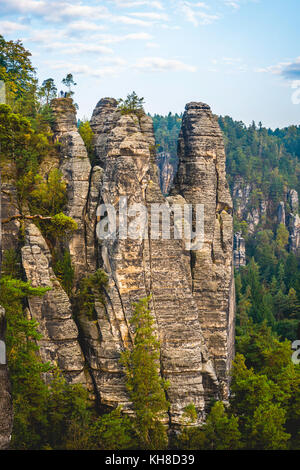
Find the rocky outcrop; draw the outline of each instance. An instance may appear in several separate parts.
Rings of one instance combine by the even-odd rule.
[[[86,384],[87,380],[84,370],[84,359],[78,341],[78,330],[72,316],[72,311],[70,302],[68,297],[58,281],[51,267],[51,256],[47,245],[38,228],[33,223],[26,223],[25,233],[25,243],[22,249],[22,263],[27,280],[30,281],[33,287],[49,287],[50,289],[46,294],[41,297],[32,297],[28,299],[29,310],[28,315],[38,322],[38,332],[43,336],[39,341],[39,351],[43,362],[50,362],[60,368],[69,382],[76,383],[80,382]]]
[[[13,420],[13,413],[10,382],[9,379],[6,356],[5,333],[6,326],[5,311],[1,305],[0,308],[0,450],[8,449],[12,430]],[[2,236],[1,217],[0,219],[0,277],[1,275],[1,258]],[[0,215],[1,213],[1,205],[2,201],[0,192]],[[1,172],[0,175],[0,191],[2,190],[1,183]]]
[[[13,410],[12,405],[11,390],[7,365],[6,361],[5,344],[5,313],[4,309],[0,305],[0,450],[4,450],[9,448],[11,433],[12,433],[13,417]]]
[[[236,177],[233,183],[232,190],[232,195],[234,206],[234,212],[239,220],[246,220],[248,227],[248,233],[253,234],[257,228],[259,224],[266,216],[269,209],[269,201],[261,199],[253,206],[251,199],[251,195],[254,189],[251,184],[246,183],[241,177]]]
[[[232,204],[225,173],[225,153],[222,135],[217,119],[212,113],[208,105],[201,103],[190,103],[186,107],[182,122],[182,127],[179,137],[178,151],[179,155],[179,165],[174,187],[172,194],[181,194],[188,204],[204,204],[204,242],[202,248],[192,253],[193,294],[196,301],[199,313],[199,320],[207,346],[209,352],[212,358],[224,398],[228,393],[228,375],[233,354],[234,334],[234,313],[235,309],[233,271],[232,244]]]
[[[285,209],[285,205],[283,201],[281,201],[278,206],[277,211],[277,220],[278,224],[283,224],[284,226],[286,222]]]
[[[203,157],[203,179],[209,179],[209,186],[199,188],[197,177],[186,182],[195,198],[190,198],[187,192],[183,199],[181,190],[166,200],[162,195],[159,183],[159,175],[154,151],[155,145],[152,122],[149,116],[138,117],[133,114],[121,115],[114,100],[106,98],[99,102],[93,114],[91,126],[95,134],[95,146],[96,160],[101,167],[94,169],[91,200],[87,203],[86,219],[92,222],[97,196],[97,183],[99,204],[111,205],[119,215],[120,205],[125,197],[128,209],[134,204],[141,204],[147,208],[148,224],[146,230],[152,229],[151,210],[152,204],[160,204],[162,209],[169,211],[172,204],[197,203],[199,194],[207,212],[207,238],[203,252],[191,253],[186,247],[184,240],[143,238],[133,239],[129,237],[122,239],[119,227],[115,239],[102,239],[94,249],[99,265],[109,274],[109,283],[106,292],[106,306],[96,303],[94,321],[81,316],[80,321],[85,354],[102,404],[112,406],[122,404],[124,409],[130,410],[123,373],[119,363],[120,352],[132,345],[132,331],[129,323],[132,313],[132,303],[151,293],[151,309],[156,321],[157,333],[161,343],[161,375],[170,381],[168,396],[171,403],[170,418],[172,424],[180,424],[184,407],[193,401],[199,414],[199,421],[204,419],[206,406],[212,397],[226,399],[228,392],[228,373],[233,352],[233,326],[234,306],[232,272],[232,226],[231,203],[225,178],[225,156],[220,131],[207,106],[205,112],[213,119],[210,148],[205,140],[205,120],[201,114],[195,116],[194,122],[201,130],[196,143],[192,137],[188,147],[194,157],[203,144],[205,155],[200,155],[195,167],[199,168]],[[204,268],[206,277],[211,269],[210,282],[203,291],[201,302],[199,288],[199,271]],[[208,294],[218,298],[212,306],[208,300],[205,306],[202,298]],[[187,153],[181,171],[193,161],[192,155]],[[208,260],[206,253],[209,246],[212,254],[212,244],[215,258]],[[190,114],[187,110],[185,125],[189,127]],[[128,223],[134,221],[129,212]],[[210,156],[214,165],[208,165]]]
[[[237,269],[241,269],[239,268],[246,265],[246,253],[245,240],[242,236],[242,232],[236,232],[234,235],[234,240],[233,247],[234,267]]]
[[[76,281],[82,277],[87,271],[87,260],[85,248],[84,212],[89,189],[89,182],[91,166],[84,143],[77,129],[76,111],[71,98],[53,99],[51,105],[55,120],[53,125],[54,139],[60,143],[59,152],[59,167],[67,184],[67,207],[65,213],[74,219],[78,226],[78,230],[69,238],[67,243],[71,258],[75,268],[75,277]]]
[[[50,287],[49,291],[42,297],[34,297],[28,300],[28,315],[37,320],[42,338],[39,343],[42,360],[58,364],[69,382],[79,382],[93,387],[101,405],[112,407],[121,405],[126,412],[132,412],[120,359],[121,352],[132,347],[134,332],[130,324],[134,302],[151,294],[150,306],[161,346],[160,373],[170,384],[167,393],[171,406],[168,418],[171,425],[181,424],[184,408],[193,402],[198,412],[198,422],[203,422],[211,398],[228,400],[229,372],[234,350],[233,340],[234,324],[234,293],[232,247],[232,205],[226,181],[224,146],[220,129],[209,107],[201,103],[191,103],[187,105],[179,141],[179,169],[171,195],[164,198],[160,186],[160,174],[157,166],[152,119],[148,115],[121,114],[115,99],[105,98],[99,101],[93,113],[91,124],[94,135],[95,166],[91,169],[86,150],[76,127],[75,109],[70,98],[52,100],[52,107],[55,120],[53,130],[58,149],[54,165],[61,170],[67,185],[68,200],[66,214],[77,222],[78,230],[63,242],[65,248],[69,250],[75,273],[75,283],[72,292],[67,295],[53,272],[51,254],[47,243],[34,223],[25,222],[25,241],[21,251],[23,268],[27,279],[35,286]],[[153,236],[152,230],[160,227],[159,219],[155,219],[152,210],[155,204],[178,228],[183,218],[174,212],[174,206],[181,208],[188,204],[192,206],[203,205],[204,215],[204,240],[196,248],[184,239],[174,237],[174,226],[169,237]],[[105,302],[96,299],[92,316],[76,310],[76,295],[82,279],[95,273],[100,267],[108,276],[108,285],[102,286]],[[117,214],[115,237],[101,237],[100,228],[104,222],[111,219],[111,209]],[[142,231],[135,237],[132,230],[139,211]],[[169,186],[171,177],[165,179],[164,184]],[[44,164],[45,175],[49,161]],[[85,363],[89,374],[85,374]]]
[[[294,189],[292,189],[288,191],[287,196],[287,200],[290,206],[291,212],[295,214],[297,214],[299,209],[299,200],[297,191]]]
[[[159,169],[160,183],[161,190],[164,195],[168,195],[172,186],[173,182],[176,172],[177,168],[177,164],[176,160],[172,157],[170,153],[166,152],[162,152],[157,154],[157,164]]]

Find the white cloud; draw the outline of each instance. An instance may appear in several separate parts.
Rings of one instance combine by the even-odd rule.
[[[291,61],[282,61],[277,64],[265,67],[260,68],[256,68],[255,71],[259,73],[270,73],[275,75],[279,75],[282,74],[283,70],[288,67],[292,65],[294,63]],[[300,57],[298,60],[300,61]]]
[[[97,6],[83,5],[82,3],[70,2],[55,0],[50,1],[38,0],[1,0],[0,6],[0,10],[9,13],[19,13],[27,15],[32,15],[39,16],[49,21],[58,21],[69,20],[79,18],[83,19],[88,18],[98,19],[107,17],[108,11],[106,7],[102,6]]]
[[[131,16],[139,17],[140,18],[144,18],[152,20],[161,20],[168,21],[168,15],[163,13],[149,12],[133,12],[135,13],[130,13]]]
[[[108,19],[113,22],[127,25],[135,25],[143,27],[151,27],[153,23],[151,22],[142,20],[137,18],[133,18],[128,16],[112,16]]]
[[[122,65],[118,64],[109,66],[103,66],[100,68],[94,67],[84,64],[71,63],[61,62],[56,62],[54,63],[49,61],[44,63],[51,69],[56,70],[67,70],[71,73],[75,75],[86,75],[92,77],[101,78],[109,76],[109,77],[116,76],[120,73],[122,69]]]
[[[131,33],[124,35],[120,36],[116,35],[110,35],[106,34],[100,35],[98,37],[99,41],[103,44],[113,44],[123,42],[129,40],[135,40],[139,41],[144,40],[148,40],[152,39],[152,35],[148,34],[150,33],[140,32],[142,33]]]
[[[19,31],[24,30],[28,28],[26,25],[21,24],[11,21],[0,21],[0,33],[4,35],[14,33]]]
[[[161,71],[159,72],[166,71],[182,71],[195,72],[197,67],[186,64],[179,60],[171,59],[166,59],[159,57],[145,57],[138,60],[134,66],[135,69],[145,71]]]
[[[97,24],[93,22],[82,20],[78,21],[76,21],[69,24],[66,30],[66,33],[77,33],[98,31],[101,30],[106,29],[106,26]]]
[[[134,8],[138,6],[150,6],[157,9],[162,10],[164,9],[162,2],[158,1],[146,0],[131,0],[133,1],[125,0],[112,0],[112,3],[121,8]]]
[[[203,25],[207,25],[212,23],[219,19],[219,15],[215,14],[207,13],[201,9],[209,9],[208,5],[202,2],[194,3],[187,1],[181,1],[179,5],[179,9],[184,15],[187,21],[191,22],[194,26],[198,26],[199,24]]]
[[[85,54],[112,54],[113,50],[107,47],[100,44],[89,43],[83,42],[76,42],[67,44],[64,42],[54,42],[46,46],[46,47],[52,50],[56,50],[58,55],[63,54],[70,55],[70,54],[74,55]]]

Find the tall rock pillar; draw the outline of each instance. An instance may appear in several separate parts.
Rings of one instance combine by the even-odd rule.
[[[225,173],[225,150],[221,131],[218,124],[217,117],[213,115],[209,106],[203,103],[192,102],[186,105],[178,145],[179,168],[171,194],[180,194],[188,204],[204,204],[204,241],[202,249],[191,252],[191,261],[193,284],[193,293],[199,310],[199,320],[209,353],[213,361],[220,384],[223,398],[226,399],[228,395],[228,374],[234,351],[234,317],[235,305],[233,267],[233,227],[232,204]]]

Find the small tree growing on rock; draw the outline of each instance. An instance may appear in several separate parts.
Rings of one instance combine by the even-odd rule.
[[[131,114],[131,113],[135,114],[138,118],[142,117],[145,113],[144,108],[144,98],[139,98],[135,91],[134,91],[130,94],[128,94],[126,99],[125,100],[121,99],[119,100],[119,104],[118,106],[121,111],[121,114]]]

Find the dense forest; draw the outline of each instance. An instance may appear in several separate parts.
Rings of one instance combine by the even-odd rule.
[[[7,321],[7,351],[14,406],[14,425],[11,445],[12,449],[186,449],[300,449],[300,368],[291,359],[291,341],[296,340],[300,314],[300,284],[299,255],[288,250],[289,233],[285,226],[274,221],[278,203],[284,199],[287,189],[299,189],[300,127],[292,126],[287,129],[272,131],[254,123],[248,127],[225,116],[219,120],[225,138],[229,186],[233,189],[237,177],[252,187],[250,209],[257,207],[262,199],[270,201],[268,212],[254,230],[249,230],[248,221],[236,216],[235,230],[241,230],[246,241],[247,264],[236,272],[237,317],[236,334],[236,357],[233,364],[230,403],[212,402],[205,425],[193,426],[197,416],[193,403],[187,406],[181,429],[168,436],[163,422],[169,406],[165,392],[169,385],[159,377],[156,365],[159,354],[159,343],[155,336],[152,317],[148,307],[148,299],[143,299],[133,306],[132,322],[136,332],[133,350],[122,355],[128,390],[135,412],[135,417],[123,415],[121,407],[109,412],[95,407],[88,391],[81,386],[68,384],[57,367],[39,361],[36,323],[26,316],[26,297],[45,295],[46,288],[32,286],[24,280],[19,258],[24,234],[21,218],[19,239],[15,248],[3,254],[1,279],[0,304],[5,308]],[[46,155],[56,151],[56,144],[51,138],[51,99],[57,96],[57,84],[50,78],[39,84],[28,53],[20,42],[6,41],[0,35],[0,79],[6,83],[6,104],[0,104],[0,151],[2,179],[11,181],[16,187],[19,210],[25,219],[30,214],[49,242],[54,265],[54,271],[66,292],[72,290],[73,274],[70,257],[59,249],[61,238],[76,229],[76,223],[64,214],[66,199],[66,185],[60,173],[54,170],[46,182],[42,177],[41,168]],[[176,161],[176,142],[181,123],[181,115],[153,116],[158,152],[168,152]],[[83,279],[74,302],[87,314],[96,294],[101,301],[101,289],[98,293],[92,287],[106,282],[104,272],[96,272],[93,278]],[[93,163],[91,129],[85,121],[79,128]],[[67,96],[72,96],[75,82],[69,73],[63,81]],[[53,378],[49,381],[43,381],[45,374]]]

